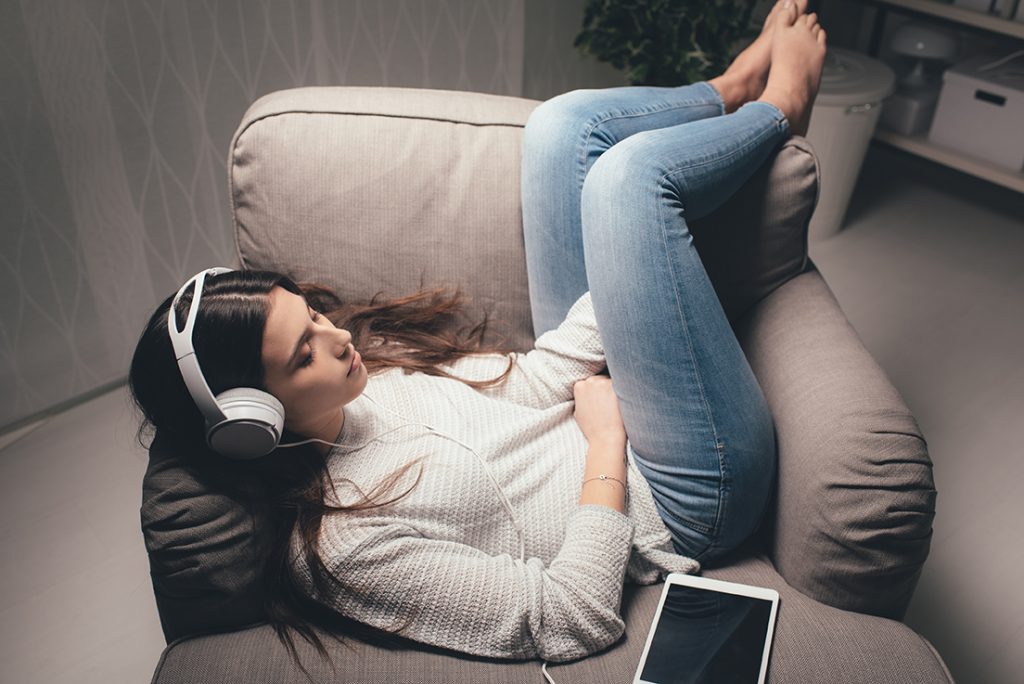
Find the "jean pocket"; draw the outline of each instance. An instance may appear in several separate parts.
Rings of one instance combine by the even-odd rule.
[[[663,517],[666,515],[672,518],[673,521],[679,525],[684,526],[695,532],[706,536],[711,537],[715,527],[711,524],[702,523],[687,517],[681,516],[670,510],[666,509],[663,512]]]
[[[687,526],[680,525],[676,526],[669,525],[673,546],[678,554],[701,562],[702,557],[714,546],[714,537],[709,534],[695,530]]]

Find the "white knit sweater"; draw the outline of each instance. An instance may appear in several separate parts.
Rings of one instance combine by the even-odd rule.
[[[352,588],[326,596],[317,596],[293,534],[296,573],[311,595],[355,620],[381,628],[393,628],[411,619],[402,635],[415,640],[480,656],[566,661],[588,655],[618,640],[625,630],[619,610],[625,576],[642,585],[658,581],[667,572],[698,573],[698,562],[676,554],[645,479],[636,468],[631,448],[627,445],[629,501],[626,515],[601,505],[578,505],[588,444],[574,417],[573,383],[605,370],[605,357],[588,291],[576,301],[559,327],[540,336],[531,352],[516,355],[517,364],[504,384],[479,391],[456,380],[392,369],[370,378],[363,394],[345,407],[346,417],[339,442],[327,460],[341,503],[352,504],[413,457],[425,456],[392,491],[399,495],[421,477],[405,498],[383,508],[324,517],[320,538],[321,553],[328,568]],[[509,357],[494,354],[465,357],[443,368],[464,379],[492,379],[504,371]],[[517,528],[522,529],[523,558]]]

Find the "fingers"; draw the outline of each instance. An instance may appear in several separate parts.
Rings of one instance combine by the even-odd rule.
[[[594,374],[584,379],[574,382],[574,386],[582,384],[600,384],[611,383],[611,379],[609,375],[604,373]]]

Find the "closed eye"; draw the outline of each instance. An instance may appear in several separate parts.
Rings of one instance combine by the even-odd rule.
[[[308,355],[300,362],[299,367],[306,367],[310,365],[313,361],[314,353],[312,345],[310,345],[310,351]]]
[[[314,361],[314,352],[312,344],[309,344],[310,351],[308,355],[302,359],[299,365],[300,368],[309,366]],[[321,317],[320,313],[314,310],[310,309],[311,314],[311,318],[314,323],[318,321]]]

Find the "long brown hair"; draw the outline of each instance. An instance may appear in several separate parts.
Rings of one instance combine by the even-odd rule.
[[[244,505],[265,533],[261,538],[263,613],[301,670],[313,680],[299,658],[291,632],[296,632],[330,662],[327,651],[314,628],[321,628],[342,645],[341,631],[386,647],[398,645],[403,625],[389,632],[358,623],[309,597],[297,581],[290,567],[290,542],[296,531],[317,595],[329,596],[333,590],[356,592],[359,588],[329,571],[319,553],[318,538],[324,516],[387,506],[405,497],[420,480],[421,469],[412,484],[396,495],[393,491],[419,459],[410,460],[351,506],[328,503],[327,488],[335,493],[324,455],[312,445],[277,450],[260,459],[233,462],[210,451],[204,441],[204,420],[180,377],[167,332],[167,315],[173,295],[156,308],[137,345],[128,379],[132,396],[143,417],[137,434],[140,444],[150,431],[166,434],[177,454],[205,485],[225,493]],[[370,377],[390,368],[452,378],[479,389],[503,383],[515,366],[515,349],[500,344],[484,345],[483,339],[491,319],[488,312],[480,322],[460,325],[467,298],[459,288],[429,287],[399,298],[383,298],[379,292],[367,302],[346,302],[326,286],[296,283],[284,275],[265,271],[235,271],[207,278],[193,333],[194,346],[213,394],[241,385],[265,390],[260,352],[272,288],[279,286],[304,298],[338,327],[348,329]],[[459,378],[439,367],[467,355],[496,353],[510,356],[506,370],[495,379],[475,381]],[[176,309],[177,320],[183,321],[193,297],[186,291]],[[303,438],[286,430],[281,442],[295,442]]]

